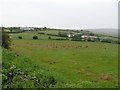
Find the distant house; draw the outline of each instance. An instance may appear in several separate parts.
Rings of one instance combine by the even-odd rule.
[[[72,35],[70,34],[68,34],[68,37],[72,37]]]
[[[81,36],[82,40],[83,41],[87,41],[88,37],[87,35],[83,35]]]
[[[97,39],[99,37],[95,36],[89,36],[89,38],[93,39]]]
[[[35,29],[32,27],[20,27],[20,30],[23,31],[33,31]]]
[[[84,39],[90,37],[86,35],[82,35],[81,38]]]
[[[72,33],[67,35],[70,39],[70,37],[74,37],[74,34],[73,35]]]
[[[81,36],[82,40],[88,41],[86,40],[97,40],[99,38],[97,36],[93,36],[83,35]]]

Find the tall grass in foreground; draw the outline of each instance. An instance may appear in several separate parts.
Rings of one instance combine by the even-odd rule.
[[[53,76],[49,75],[46,72],[48,71],[43,71],[45,70],[39,68],[36,64],[29,59],[25,57],[22,57],[11,52],[5,49],[3,49],[3,61],[2,66],[3,64],[3,71],[2,69],[3,74],[2,75],[3,83],[2,87],[5,88],[36,88],[34,87],[39,88],[45,88],[54,87],[54,86],[57,82]]]

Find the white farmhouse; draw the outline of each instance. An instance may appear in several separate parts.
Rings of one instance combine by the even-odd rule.
[[[68,37],[72,37],[71,34],[68,34]]]
[[[23,31],[30,31],[35,29],[32,27],[20,27],[20,30]]]

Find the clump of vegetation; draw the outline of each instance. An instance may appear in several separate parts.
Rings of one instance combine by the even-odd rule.
[[[68,40],[70,39],[64,38],[57,38],[54,40]]]
[[[74,41],[81,41],[82,40],[81,35],[77,34],[76,36],[75,34],[71,40]]]
[[[50,36],[47,38],[51,40],[51,37]]]
[[[44,74],[43,71],[45,70],[38,68],[40,67],[36,65],[38,64],[33,63],[33,61],[28,58],[20,56],[17,56],[13,53],[5,49],[3,49],[3,59],[4,59],[2,63],[3,64],[2,68],[3,66],[2,73],[2,88],[47,88],[54,87],[57,82],[55,78],[54,77],[54,76]],[[45,72],[47,72],[46,70]],[[41,71],[43,72],[40,72]]]
[[[43,27],[43,30],[46,30],[47,28],[48,27]]]
[[[51,36],[53,34],[45,34]]]
[[[101,42],[113,43],[111,42],[113,42],[112,39],[102,39]]]
[[[38,36],[34,35],[36,36],[33,36],[33,39],[38,39]]]
[[[59,32],[58,35],[58,36],[63,37],[68,37],[67,33],[63,32]]]
[[[70,40],[67,38],[52,38],[52,40]]]
[[[87,39],[88,42],[95,42],[95,39]]]
[[[40,32],[37,34],[46,34],[44,32]]]
[[[2,31],[2,46],[7,49],[11,48],[10,47],[10,44],[11,40],[9,36],[6,32]]]
[[[19,39],[22,39],[22,36],[18,36]]]
[[[120,44],[120,40],[116,40],[118,41],[113,41],[114,43],[119,44]]]

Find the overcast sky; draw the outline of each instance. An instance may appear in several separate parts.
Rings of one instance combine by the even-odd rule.
[[[76,29],[81,28],[117,28],[118,26],[118,0],[0,0],[1,5],[0,6],[0,24],[4,26],[37,26],[41,27],[46,26],[46,27],[63,28],[67,28],[72,29],[72,28]]]

